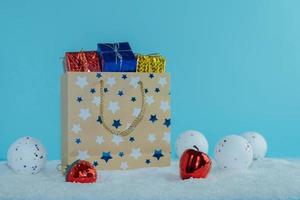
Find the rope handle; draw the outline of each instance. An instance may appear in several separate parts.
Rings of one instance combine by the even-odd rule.
[[[126,136],[130,134],[131,134],[141,121],[143,119],[145,111],[145,98],[143,82],[139,81],[138,84],[139,85],[142,96],[142,103],[141,110],[138,116],[136,117],[128,128],[122,131],[114,130],[109,126],[105,123],[104,116],[103,111],[104,113],[104,90],[103,92],[104,81],[102,80],[100,80],[100,95],[101,99],[100,106],[100,116],[102,120],[102,123],[105,129],[110,132],[110,133],[115,135]]]

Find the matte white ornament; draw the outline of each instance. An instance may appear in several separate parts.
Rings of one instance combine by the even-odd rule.
[[[252,148],[249,142],[244,138],[238,135],[228,135],[221,139],[216,146],[214,150],[215,159],[217,164],[219,168],[224,169],[234,169],[241,170],[246,169],[249,167],[253,160],[253,153]]]
[[[251,132],[246,132],[241,135],[251,144],[253,152],[253,157],[255,160],[258,159],[265,157],[267,150],[267,143],[264,137],[260,134],[256,132],[250,131]]]
[[[39,172],[40,170],[44,168],[47,158],[46,150],[45,149],[41,142],[34,138],[28,136],[17,139],[10,147],[7,153],[7,158],[8,164],[15,172],[23,174],[35,174]]]
[[[193,130],[189,130],[184,132],[177,138],[176,145],[176,153],[178,157],[181,157],[182,153],[186,150],[189,149],[193,149],[193,146],[196,145],[201,152],[208,153],[208,142],[204,135],[200,132]]]

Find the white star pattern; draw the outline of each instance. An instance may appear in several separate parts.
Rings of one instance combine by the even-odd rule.
[[[135,88],[139,87],[138,86],[138,82],[140,81],[140,77],[136,76],[138,77],[131,77],[131,79],[129,85],[133,86]]]
[[[156,140],[156,136],[153,134],[149,134],[148,136],[148,140],[152,143]]]
[[[83,120],[87,120],[91,115],[89,109],[88,108],[86,109],[80,109],[80,112],[79,117],[83,119]]]
[[[115,77],[108,77],[106,84],[110,86],[111,87],[116,84],[116,82]]]
[[[170,107],[168,102],[166,101],[161,101],[160,105],[160,109],[164,111],[162,112],[166,112]]]
[[[99,105],[101,101],[101,99],[98,95],[98,97],[95,97],[97,96],[93,97],[92,103],[96,105],[96,106],[100,106]]]
[[[119,104],[118,102],[114,102],[110,101],[108,106],[108,110],[110,110],[114,115],[117,111],[118,110],[120,109]]]
[[[168,143],[170,143],[170,133],[166,132],[165,132],[162,140],[163,140]]]
[[[153,103],[154,103],[154,99],[153,96],[146,96],[146,102],[149,106],[150,105]]]
[[[134,158],[134,159],[138,159],[141,155],[140,148],[135,148],[137,149],[133,148],[132,149],[130,156]]]
[[[136,117],[140,114],[141,110],[140,108],[134,108],[134,110],[132,114],[133,117]]]
[[[97,136],[96,143],[98,143],[100,146],[103,142],[104,144],[104,140],[103,136]]]
[[[87,84],[88,86],[87,77],[86,76],[80,77],[82,76],[77,76],[76,82],[76,86],[77,84],[82,90]]]
[[[167,84],[166,77],[160,77],[158,83],[163,87]]]
[[[125,170],[128,168],[128,163],[126,162],[121,162],[120,169]]]
[[[73,124],[72,128],[72,132],[76,133],[77,135],[81,130],[80,124]]]
[[[114,135],[112,141],[113,142],[118,146],[120,145],[120,143],[124,141],[122,137],[117,135]]]
[[[79,149],[77,158],[81,160],[85,160],[89,158],[90,157],[87,150],[83,151],[80,150]]]

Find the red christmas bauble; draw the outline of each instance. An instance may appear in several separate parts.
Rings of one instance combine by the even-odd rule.
[[[206,178],[211,168],[211,160],[208,155],[200,151],[199,150],[196,146],[193,147],[196,149],[189,149],[185,151],[182,155],[180,159],[180,175],[182,179],[195,178]]]
[[[97,172],[95,168],[92,164],[87,161],[81,160],[77,160],[69,166],[66,175],[66,180],[67,182],[80,183],[92,183],[96,182],[97,178]]]

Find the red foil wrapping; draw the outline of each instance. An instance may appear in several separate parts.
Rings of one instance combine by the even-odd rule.
[[[79,52],[66,52],[66,60],[65,69],[66,71],[79,72],[97,72],[102,71],[101,68],[99,61],[99,57],[96,51],[83,51]]]

